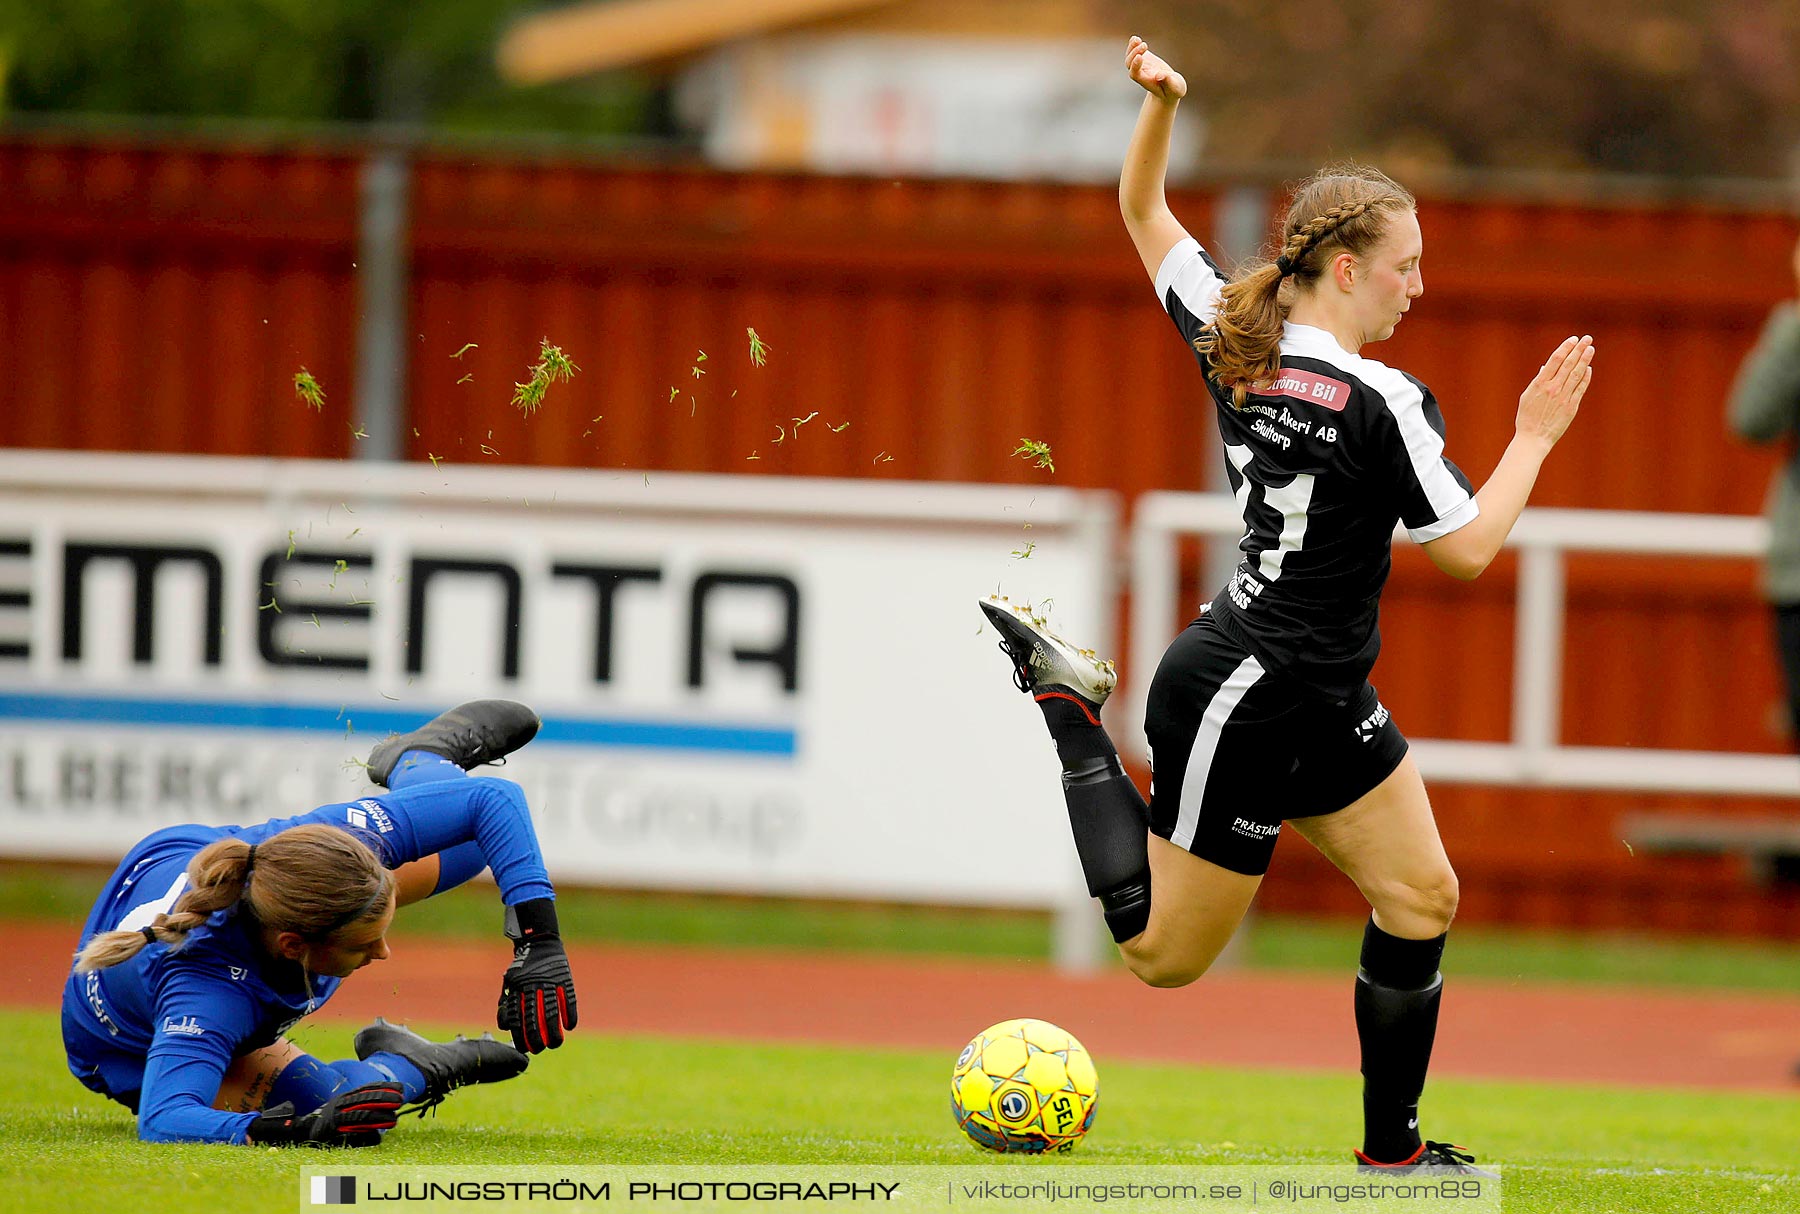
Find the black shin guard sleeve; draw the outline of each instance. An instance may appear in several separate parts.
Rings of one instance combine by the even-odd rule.
[[[1424,940],[1408,940],[1391,935],[1379,928],[1371,917],[1365,931],[1355,994],[1355,1012],[1361,1046],[1365,1091],[1408,1103],[1416,1103],[1421,1093],[1435,1037],[1441,990],[1439,967],[1447,936]]]
[[[1075,843],[1090,894],[1101,900],[1103,913],[1115,941],[1124,941],[1143,932],[1148,924],[1151,901],[1151,882],[1148,858],[1148,810],[1115,755],[1071,765],[1063,774],[1064,793]]]
[[[1366,971],[1358,971],[1355,996],[1355,1015],[1361,1046],[1365,1091],[1383,1098],[1415,1105],[1422,1093],[1435,1036],[1442,986],[1442,976],[1434,973],[1428,986],[1413,990],[1396,989],[1373,982]]]
[[[1397,989],[1420,989],[1428,985],[1438,972],[1448,934],[1425,940],[1410,940],[1391,935],[1377,926],[1372,916],[1365,926],[1359,965],[1376,983]]]
[[[1399,939],[1382,931],[1371,920],[1366,931],[1355,990],[1355,1016],[1361,1048],[1361,1070],[1364,1077],[1365,1153],[1384,1162],[1403,1158],[1418,1146],[1417,1107],[1423,1091],[1435,1037],[1443,982],[1438,969],[1446,937],[1420,941]]]

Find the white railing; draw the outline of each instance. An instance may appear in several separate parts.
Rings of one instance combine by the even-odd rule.
[[[1514,650],[1515,671],[1510,742],[1413,739],[1413,752],[1426,778],[1446,783],[1741,795],[1800,796],[1800,764],[1787,756],[1561,745],[1559,738],[1564,645],[1565,553],[1584,552],[1680,557],[1756,558],[1768,541],[1765,521],[1757,517],[1540,509],[1525,511],[1507,543],[1519,551]],[[1244,531],[1236,501],[1222,494],[1154,492],[1138,498],[1131,527],[1132,597],[1128,685],[1121,690],[1129,717],[1125,737],[1141,750],[1145,689],[1165,646],[1179,625],[1178,541],[1185,535],[1235,541]]]

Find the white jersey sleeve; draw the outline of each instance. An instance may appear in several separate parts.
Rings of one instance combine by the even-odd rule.
[[[1197,240],[1188,237],[1173,246],[1163,260],[1155,279],[1155,289],[1164,307],[1190,345],[1214,316],[1220,292],[1227,280]]]
[[[1371,362],[1365,366],[1380,369],[1384,374],[1366,375],[1365,382],[1379,393],[1385,406],[1378,418],[1376,428],[1384,464],[1394,485],[1401,520],[1413,542],[1423,543],[1454,532],[1477,517],[1480,511],[1469,480],[1445,454],[1444,422],[1441,410],[1429,389],[1409,375]]]

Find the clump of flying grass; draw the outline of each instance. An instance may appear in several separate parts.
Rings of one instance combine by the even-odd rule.
[[[538,361],[530,368],[528,381],[516,383],[512,402],[527,418],[542,405],[548,387],[554,382],[567,382],[580,368],[569,359],[558,345],[553,347],[545,337],[542,341]]]
[[[1012,455],[1034,460],[1034,466],[1046,469],[1054,474],[1054,466],[1050,445],[1046,442],[1026,438],[1022,438],[1020,446],[1013,451]]]
[[[757,368],[766,365],[767,355],[771,347],[761,339],[754,328],[750,326],[747,330],[749,341],[749,354],[750,360]]]
[[[303,366],[293,377],[293,383],[296,394],[302,402],[310,406],[316,411],[322,411],[324,393],[315,376]]]

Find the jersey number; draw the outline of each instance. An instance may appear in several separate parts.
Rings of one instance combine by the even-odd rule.
[[[1264,581],[1271,582],[1279,577],[1285,555],[1302,547],[1308,522],[1308,511],[1315,480],[1314,474],[1298,473],[1285,485],[1270,488],[1253,481],[1246,471],[1254,455],[1248,446],[1225,444],[1228,458],[1239,473],[1240,483],[1234,495],[1248,530],[1246,538],[1255,529],[1249,514],[1259,495],[1262,504],[1282,516],[1281,530],[1275,544],[1259,553],[1258,571]]]

